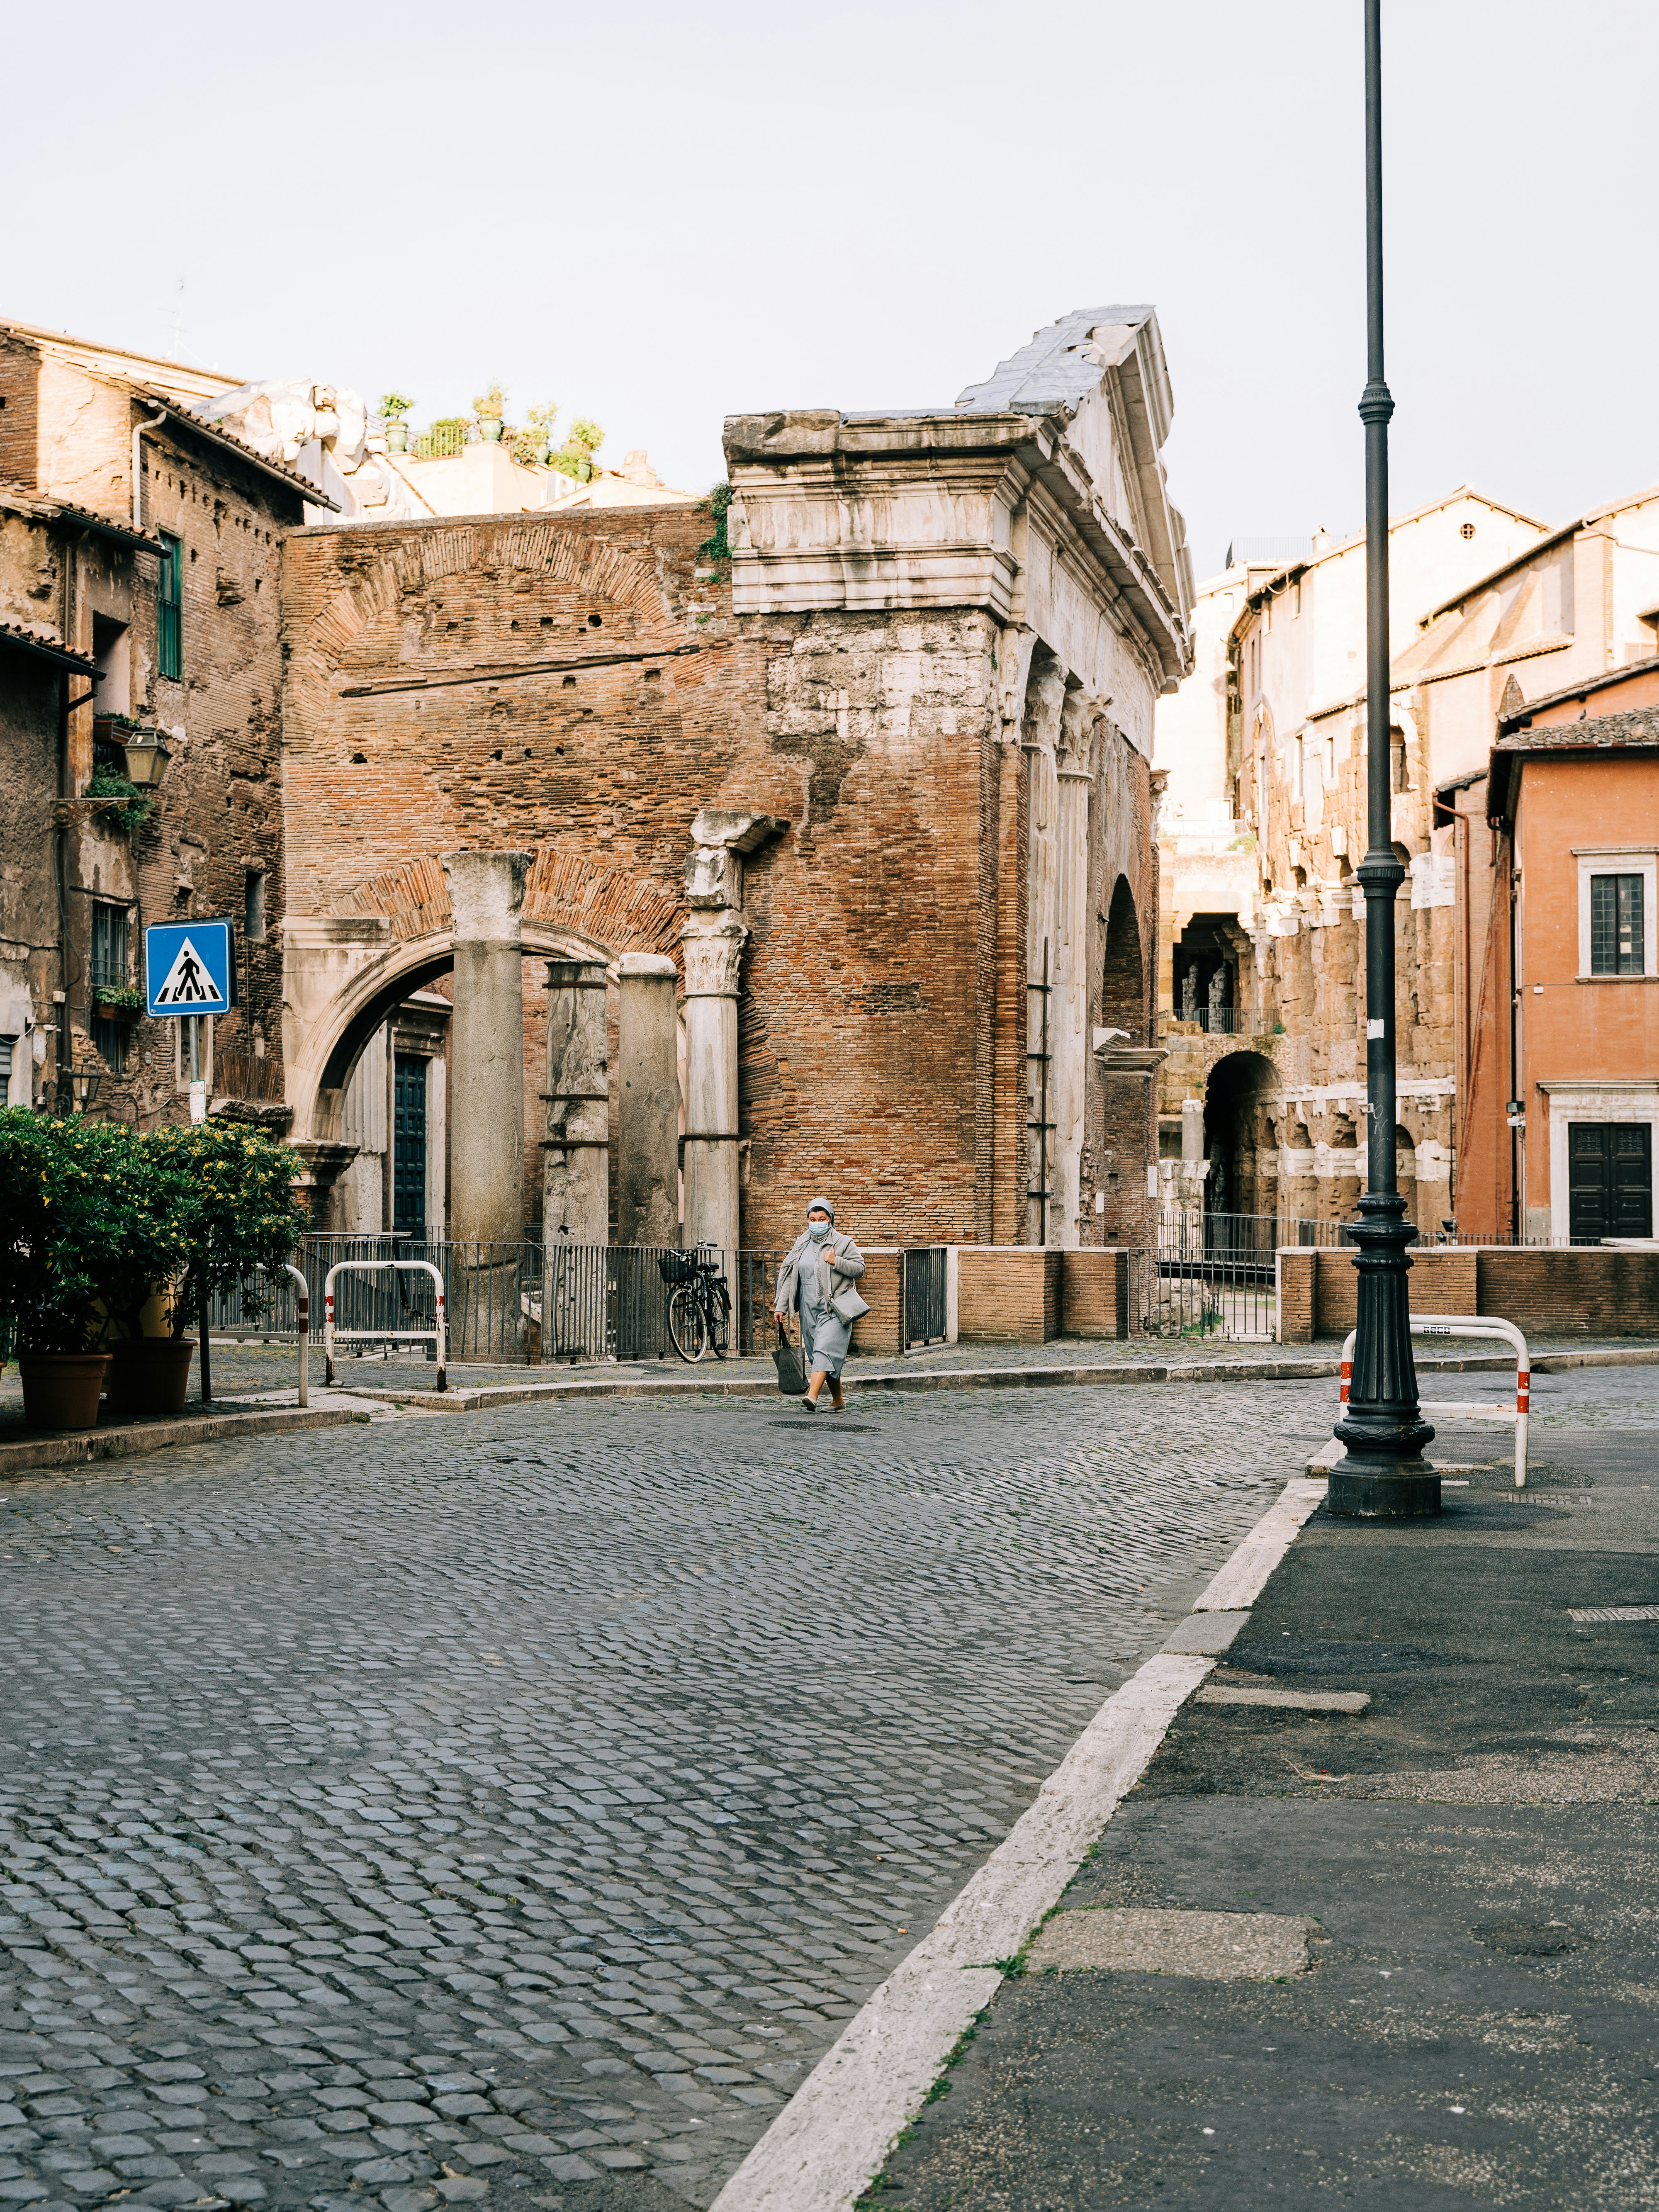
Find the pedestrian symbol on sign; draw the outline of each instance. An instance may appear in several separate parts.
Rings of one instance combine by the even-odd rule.
[[[161,988],[153,995],[155,1007],[189,1007],[209,1011],[223,1008],[227,1001],[188,936],[179,948]]]

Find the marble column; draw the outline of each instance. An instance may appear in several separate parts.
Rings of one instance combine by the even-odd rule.
[[[454,990],[448,1123],[450,1184],[449,1234],[459,1240],[518,1242],[523,1236],[525,1159],[521,908],[532,855],[524,853],[471,851],[441,856],[453,917]]]
[[[1070,1248],[1080,1243],[1081,1161],[1085,1133],[1086,1055],[1089,989],[1088,954],[1089,798],[1093,780],[1089,763],[1090,744],[1081,694],[1068,695],[1064,720],[1065,743],[1057,762],[1054,990],[1050,1000],[1050,1042],[1054,1152],[1048,1241]]]
[[[549,961],[548,965],[546,1136],[544,1171],[544,1234],[546,1241],[563,1240],[592,1246],[609,1243],[609,1123],[605,970],[602,961]]]
[[[679,1095],[675,963],[667,956],[629,952],[618,961],[618,1029],[617,1237],[619,1243],[674,1247],[679,1241],[678,1151]]]
[[[750,933],[740,916],[729,907],[693,908],[681,933],[684,963],[688,1069],[685,1133],[686,1244],[706,1243],[730,1252],[738,1249],[739,1232],[738,1030],[738,978],[743,950]]]

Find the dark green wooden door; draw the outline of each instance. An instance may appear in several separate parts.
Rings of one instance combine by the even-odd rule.
[[[397,1054],[394,1062],[393,1228],[398,1231],[424,1237],[426,1229],[427,1141],[427,1060],[421,1055]]]
[[[1651,1127],[1647,1123],[1569,1123],[1570,1232],[1574,1238],[1645,1237],[1652,1235]]]

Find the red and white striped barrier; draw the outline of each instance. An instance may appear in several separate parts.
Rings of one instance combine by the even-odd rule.
[[[445,1296],[441,1274],[434,1262],[410,1260],[341,1261],[330,1267],[325,1282],[325,1381],[331,1385],[335,1380],[333,1350],[336,1340],[434,1341],[436,1358],[436,1389],[441,1393],[447,1389],[447,1330]],[[334,1281],[342,1272],[371,1273],[386,1271],[423,1271],[432,1277],[435,1291],[435,1327],[431,1329],[336,1329]]]
[[[1511,1322],[1495,1317],[1413,1315],[1410,1324],[1413,1336],[1488,1338],[1506,1341],[1514,1347],[1517,1362],[1514,1406],[1486,1401],[1419,1401],[1421,1413],[1438,1418],[1512,1423],[1515,1427],[1515,1488],[1526,1487],[1529,1419],[1530,1358],[1525,1338]],[[1355,1332],[1350,1331],[1342,1346],[1340,1394],[1343,1415],[1350,1402]],[[1345,1455],[1345,1447],[1335,1438],[1309,1463],[1313,1470],[1327,1472]]]

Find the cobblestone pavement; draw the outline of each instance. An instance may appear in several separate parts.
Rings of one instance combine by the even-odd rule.
[[[1283,1346],[1267,1342],[1233,1341],[1213,1335],[1119,1340],[1057,1339],[1041,1346],[973,1343],[925,1348],[904,1357],[854,1359],[847,1370],[850,1382],[877,1374],[1137,1365],[1301,1364],[1326,1367],[1340,1353],[1337,1340]],[[770,1357],[687,1364],[673,1358],[633,1363],[464,1364],[448,1369],[452,1389],[606,1380],[772,1379],[774,1370]],[[215,1340],[211,1356],[215,1396],[292,1391],[297,1369],[292,1342]],[[420,1358],[350,1358],[337,1361],[337,1384],[343,1389],[430,1391],[434,1386],[434,1369]],[[1643,1349],[1636,1339],[1537,1338],[1528,1343],[1534,1359],[1553,1352]],[[1499,1347],[1469,1339],[1428,1352],[1419,1346],[1419,1357],[1492,1357]],[[309,1374],[313,1392],[324,1387],[321,1346],[312,1346]],[[15,1373],[0,1377],[0,1407],[21,1394]]]
[[[1325,1383],[890,1400],[842,1419],[772,1404],[537,1406],[172,1451],[130,1464],[10,1480],[0,1510],[0,2205],[262,2206],[419,2212],[444,2200],[632,2212],[707,2203],[805,2071],[1021,1811],[1100,1700],[1151,1650],[1326,1425]]]

